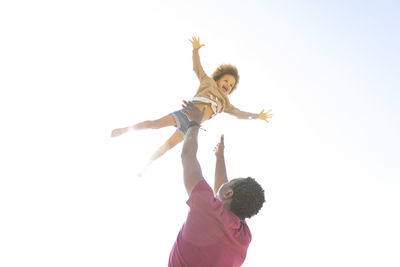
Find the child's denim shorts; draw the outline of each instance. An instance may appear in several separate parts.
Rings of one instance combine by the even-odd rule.
[[[189,120],[187,116],[181,111],[183,110],[179,110],[172,113],[172,114],[175,120],[177,129],[181,132],[182,136],[184,136],[188,130]]]

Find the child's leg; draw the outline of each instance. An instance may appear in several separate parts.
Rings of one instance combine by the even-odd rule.
[[[133,125],[131,128],[135,130],[150,129],[157,129],[169,126],[173,126],[176,125],[175,119],[174,118],[172,114],[169,114],[157,120],[150,120],[144,121],[140,123]]]
[[[156,160],[160,157],[166,152],[172,148],[176,145],[184,140],[184,139],[179,131],[178,130],[174,132],[174,133],[162,146],[158,148],[149,161],[152,162]]]
[[[114,137],[118,136],[122,134],[126,133],[131,130],[153,129],[158,129],[164,127],[177,125],[176,124],[175,120],[171,113],[157,120],[150,120],[144,121],[129,127],[122,128],[118,128],[113,130],[111,136]]]
[[[142,175],[146,168],[159,158],[165,153],[176,145],[184,140],[184,139],[179,131],[178,130],[174,132],[174,133],[162,146],[157,149],[148,162],[142,172],[137,175],[141,176]]]

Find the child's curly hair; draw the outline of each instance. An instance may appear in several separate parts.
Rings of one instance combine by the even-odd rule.
[[[231,94],[236,89],[237,85],[239,82],[240,76],[239,76],[237,68],[235,66],[228,64],[222,64],[215,70],[211,77],[216,81],[218,81],[223,75],[228,74],[232,75],[235,79],[235,83],[230,93]]]
[[[252,178],[248,177],[233,184],[232,189],[234,193],[231,204],[231,211],[236,215],[242,220],[249,218],[258,213],[262,206],[265,201],[265,197],[263,188]]]

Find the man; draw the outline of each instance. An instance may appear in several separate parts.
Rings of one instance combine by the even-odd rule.
[[[251,240],[251,234],[244,218],[249,218],[258,213],[265,201],[264,190],[253,178],[240,178],[229,181],[227,177],[224,156],[224,140],[223,135],[215,150],[216,162],[214,192],[203,178],[201,168],[196,156],[198,145],[197,139],[201,121],[204,114],[204,108],[201,112],[193,103],[184,101],[183,105],[183,111],[188,117],[190,121],[188,130],[185,136],[181,157],[184,171],[184,184],[189,196],[187,203],[190,208],[186,221],[180,231],[170,254],[169,267],[206,267],[210,266],[225,267],[241,266],[245,259],[248,247]]]

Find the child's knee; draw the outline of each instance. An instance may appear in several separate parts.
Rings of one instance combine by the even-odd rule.
[[[166,142],[164,146],[166,150],[168,150],[172,148],[176,145],[174,142],[169,141],[167,142]]]
[[[170,140],[165,143],[166,148],[169,149],[173,148],[175,146],[182,141],[178,139],[174,139],[176,140]]]

